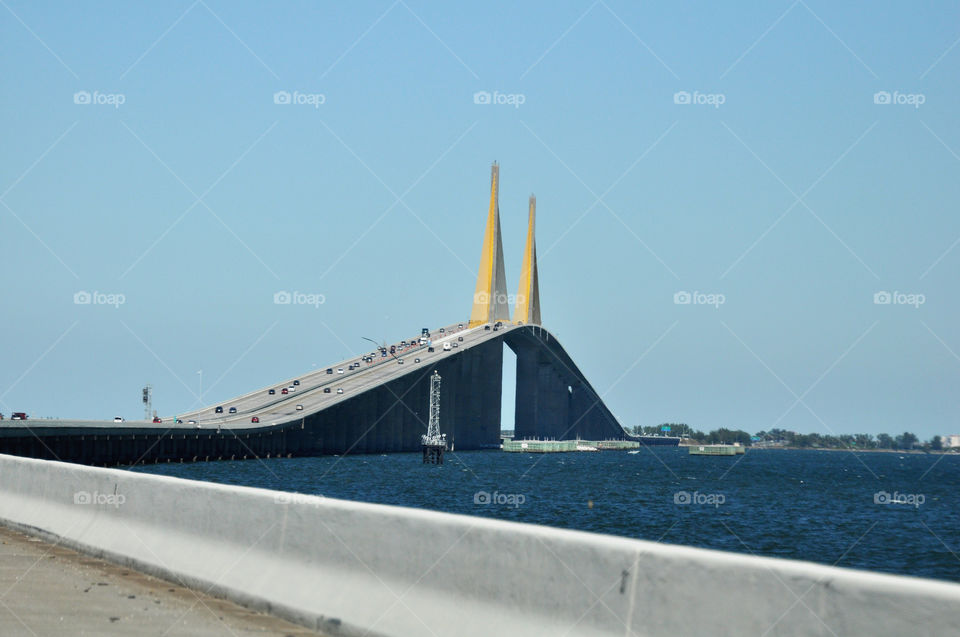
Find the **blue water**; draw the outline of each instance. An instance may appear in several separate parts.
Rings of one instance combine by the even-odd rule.
[[[290,491],[369,502],[415,507],[746,553],[812,561],[839,566],[960,581],[960,456],[777,450],[751,450],[741,457],[690,457],[684,448],[643,449],[637,454],[610,451],[594,453],[514,454],[495,451],[448,453],[444,466],[422,466],[419,454],[370,455],[154,465],[135,470],[185,478]],[[900,503],[882,503],[885,492]]]

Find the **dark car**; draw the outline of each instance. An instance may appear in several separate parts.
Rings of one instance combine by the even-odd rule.
[[[182,419],[177,418],[176,420],[175,418],[175,423],[177,424],[181,424],[183,423]]]
[[[153,423],[161,423],[163,422],[161,418],[156,416],[154,416],[152,420]]]
[[[300,385],[300,381],[298,380],[294,380],[293,383],[294,386],[298,386]]]
[[[251,423],[259,423],[260,421],[258,417],[254,416],[251,419]]]
[[[331,393],[331,389],[328,387],[327,387],[323,389],[324,393]]]
[[[283,388],[281,391],[281,394],[285,395],[289,393],[288,389],[287,388]]]
[[[269,395],[275,395],[275,389],[270,389],[268,392]]]
[[[215,413],[219,413],[217,414],[223,413],[223,407],[221,406],[217,406],[215,409]]]
[[[444,332],[445,334],[445,328],[441,327],[440,329],[439,327],[439,333],[443,334]]]
[[[13,420],[27,420],[28,418],[27,414],[24,412],[13,412],[11,415],[10,419]]]
[[[428,347],[428,352],[434,352],[435,350],[433,346],[429,346],[431,347]]]
[[[463,340],[464,340],[462,336],[459,336],[458,338],[458,342],[463,342]]]
[[[488,324],[484,326],[484,330],[485,330],[489,331],[491,328],[492,327]]]
[[[331,368],[327,368],[326,370],[326,374],[333,374],[333,369]]]
[[[237,408],[235,407],[230,407],[229,409],[229,413],[232,414],[238,413],[237,412]]]

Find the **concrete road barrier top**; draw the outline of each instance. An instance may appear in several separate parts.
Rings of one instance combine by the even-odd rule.
[[[62,541],[67,545],[330,632],[351,635],[746,635],[960,635],[960,585],[729,553],[406,508],[361,503],[0,455],[0,522]]]

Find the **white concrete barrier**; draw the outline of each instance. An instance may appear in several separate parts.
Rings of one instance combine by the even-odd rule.
[[[390,506],[375,505],[0,455],[0,521],[106,558],[330,632],[349,635],[672,635],[960,635],[960,585],[821,566],[809,563],[757,557]]]

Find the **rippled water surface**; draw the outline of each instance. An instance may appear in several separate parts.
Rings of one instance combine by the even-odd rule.
[[[684,448],[664,448],[627,452],[516,454],[493,451],[448,453],[444,466],[422,466],[419,453],[154,465],[135,470],[200,480],[297,492],[370,502],[415,507],[754,554],[808,560],[841,566],[960,581],[960,456],[775,450],[752,450],[736,458],[689,456]]]

